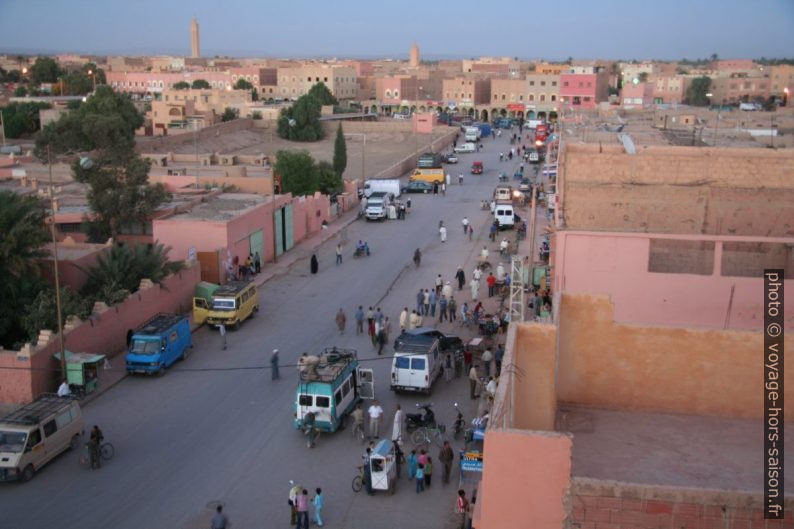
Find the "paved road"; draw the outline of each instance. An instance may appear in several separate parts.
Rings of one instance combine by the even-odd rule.
[[[356,494],[349,488],[363,449],[345,431],[321,437],[315,450],[306,449],[303,437],[291,427],[296,375],[293,368],[283,368],[281,381],[271,382],[267,359],[274,346],[282,350],[282,363],[293,364],[302,351],[312,352],[331,345],[355,348],[376,373],[376,393],[386,411],[385,430],[390,430],[393,411],[398,401],[407,412],[424,399],[408,395],[395,396],[388,390],[389,356],[377,357],[367,338],[350,331],[339,337],[334,324],[335,311],[343,306],[350,322],[356,305],[380,306],[398,329],[397,318],[402,306],[412,307],[418,287],[431,287],[438,272],[450,280],[460,264],[470,277],[476,252],[487,242],[488,213],[480,210],[479,201],[491,195],[499,167],[511,173],[517,162],[498,164],[498,150],[509,150],[506,138],[485,141],[483,153],[462,155],[460,165],[449,168],[454,180],[459,172],[465,172],[464,186],[451,185],[445,196],[413,195],[413,209],[406,220],[377,223],[356,222],[344,231],[350,242],[343,265],[334,266],[335,239],[319,248],[320,273],[312,276],[307,262],[298,262],[286,276],[269,282],[260,290],[261,312],[238,331],[228,333],[229,349],[221,352],[218,332],[202,328],[196,334],[193,354],[161,378],[128,377],[84,409],[87,426],[99,424],[116,449],[116,457],[98,472],[78,469],[75,453],[64,454],[25,484],[7,484],[0,486],[0,508],[5,526],[27,528],[113,527],[117,529],[208,527],[213,502],[223,502],[236,528],[287,526],[288,507],[286,501],[290,478],[310,488],[325,489],[327,528],[387,527],[439,528],[450,522],[458,474],[455,470],[452,485],[442,487],[438,470],[430,491],[417,496],[413,484],[403,477],[394,496]],[[439,420],[451,426],[454,415],[453,401],[460,401],[469,419],[476,410],[476,402],[469,399],[465,378],[448,383],[439,380],[432,396]],[[352,242],[366,238],[374,251],[370,258],[352,259]],[[465,214],[474,223],[475,241],[464,240],[460,222]],[[474,159],[485,161],[486,174],[474,177],[467,170]],[[424,250],[421,268],[415,269],[410,260],[415,246]],[[439,219],[449,226],[448,241],[442,245],[437,232]],[[467,289],[455,295],[463,301],[470,297]]]

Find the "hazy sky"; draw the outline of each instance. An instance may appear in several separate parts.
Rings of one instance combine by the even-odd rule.
[[[104,54],[190,54],[190,18],[195,15],[200,23],[202,55],[360,57],[406,57],[412,41],[417,40],[424,58],[465,57],[488,55],[554,59],[577,58],[647,58],[672,59],[703,57],[716,53],[723,58],[794,57],[794,0],[570,0],[563,2],[520,0],[437,0],[390,2],[375,0],[293,0],[276,2],[265,0],[0,0],[0,52],[70,52]]]

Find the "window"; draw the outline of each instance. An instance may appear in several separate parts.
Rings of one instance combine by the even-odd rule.
[[[78,233],[82,232],[82,223],[64,223],[58,224],[58,228],[60,232],[65,233]],[[156,117],[156,112],[155,115]]]
[[[584,99],[584,101],[588,102],[589,101],[592,99],[588,96],[585,96]]]
[[[311,82],[311,78],[310,75],[307,79],[308,82]]]
[[[299,395],[299,405],[302,406],[311,406],[313,402],[313,400],[312,395],[307,395],[301,394],[303,395]]]
[[[540,86],[546,86],[546,82],[545,81],[541,81],[540,84]]]
[[[545,94],[541,94],[539,100],[542,102],[546,101],[545,100],[545,96],[546,98]]]
[[[519,95],[519,101],[523,101],[524,100],[524,96],[523,95]]]
[[[583,82],[579,82],[578,85],[581,89],[583,86]]]
[[[323,80],[323,82],[327,82],[328,81],[328,77],[324,77]]]
[[[534,96],[535,98],[534,94],[529,94],[529,101],[534,101]]]
[[[316,407],[325,408],[329,408],[330,406],[330,397],[324,396],[316,396],[315,399]]]
[[[557,95],[553,94],[550,96],[550,100],[553,102],[556,101],[556,96]]]
[[[530,86],[535,86],[535,82],[534,80],[529,82]]]
[[[399,369],[408,369],[409,367],[409,358],[404,356],[399,356],[394,358],[394,366]]]
[[[591,82],[587,82],[587,87],[592,87],[592,83]]]
[[[72,421],[71,407],[56,416],[55,421],[58,429],[62,429]]]
[[[506,97],[505,94],[502,94],[501,99],[504,100],[505,100]]]
[[[557,81],[552,81],[551,84],[551,86],[557,86]]]
[[[337,406],[341,403],[342,399],[342,390],[340,389],[336,391],[334,397],[335,401],[335,405],[337,405]]]
[[[28,441],[26,445],[26,451],[30,450],[41,442],[42,439],[40,430],[37,428],[31,432],[28,436]]]
[[[411,369],[414,370],[424,370],[426,365],[426,360],[423,358],[414,357],[416,358],[411,358]]]
[[[468,95],[469,100],[470,99],[472,99],[472,95],[470,92]]]
[[[57,431],[56,423],[54,419],[44,424],[43,428],[45,437],[49,437]]]
[[[347,396],[351,389],[352,383],[351,385],[351,380],[349,377],[347,380],[346,379],[342,388],[343,396]]]
[[[567,87],[569,86],[569,82],[567,81],[566,80],[563,84],[563,86]]]

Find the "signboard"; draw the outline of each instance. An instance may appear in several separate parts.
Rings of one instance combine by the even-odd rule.
[[[519,111],[523,112],[525,110],[525,106],[522,104],[508,104],[507,108],[508,108],[509,111]]]
[[[188,258],[187,256],[188,261],[195,260],[196,258],[196,248],[191,246],[188,250]]]
[[[472,451],[468,451],[461,454],[460,463],[462,471],[479,472],[483,472],[483,456],[482,452]]]

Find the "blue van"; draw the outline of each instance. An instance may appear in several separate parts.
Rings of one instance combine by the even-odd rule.
[[[296,429],[302,429],[305,415],[311,412],[315,414],[315,425],[320,431],[333,432],[344,427],[347,417],[361,400],[374,398],[374,382],[372,369],[364,369],[360,367],[354,350],[330,348],[323,351],[320,355],[313,357],[316,362],[302,372],[296,392],[294,425]]]
[[[153,317],[136,330],[132,335],[129,350],[126,356],[126,369],[128,373],[163,374],[165,369],[180,359],[186,358],[188,354],[188,349],[192,347],[192,341],[188,319],[183,316],[161,313]]]

